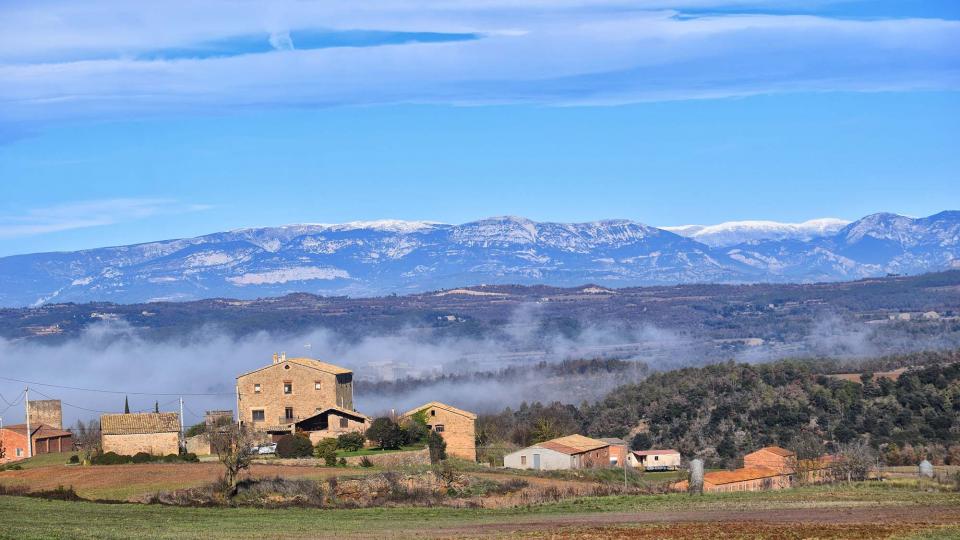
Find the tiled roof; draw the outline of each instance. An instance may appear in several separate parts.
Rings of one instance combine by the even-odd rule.
[[[768,452],[783,457],[791,457],[795,455],[793,452],[778,446],[768,446],[760,449],[748,455],[755,454],[759,452]]]
[[[677,450],[669,449],[662,449],[660,450],[653,450],[633,451],[633,455],[634,454],[638,456],[657,455],[668,455],[675,454],[679,455],[679,452]]]
[[[473,413],[459,409],[441,402],[433,401],[410,410],[404,413],[401,417],[409,417],[425,409],[432,408],[438,408],[446,410],[450,412],[464,416],[470,419],[474,420],[478,417]]]
[[[297,424],[305,421],[325,413],[332,412],[338,413],[342,415],[349,416],[369,421],[369,417],[359,412],[336,406],[329,406],[318,411],[306,418],[293,422]]]
[[[719,471],[709,472],[704,475],[704,482],[716,485],[720,485],[732,483],[780,476],[781,472],[765,467],[751,467],[738,469],[731,471]]]
[[[577,453],[581,453],[609,446],[609,444],[605,442],[587,437],[577,434],[567,436],[554,439],[546,442],[574,449]]]
[[[56,437],[73,436],[70,432],[44,424],[31,425],[32,436],[36,439],[40,439]],[[4,429],[10,430],[25,436],[26,434],[26,424],[15,424],[4,426]]]
[[[568,446],[551,441],[547,441],[533,445],[536,447],[544,448],[559,452],[565,454],[570,455],[574,455],[579,454],[585,452],[569,446]]]
[[[309,358],[301,357],[294,357],[283,360],[242,374],[237,376],[238,379],[256,372],[286,363],[290,363],[337,375],[353,373],[351,370],[325,362]]]
[[[101,431],[103,435],[144,434],[178,432],[180,428],[179,415],[175,413],[134,413],[130,414],[105,414],[101,416]]]

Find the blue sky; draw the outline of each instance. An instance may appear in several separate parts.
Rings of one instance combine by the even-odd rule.
[[[0,255],[132,243],[251,226],[389,218],[458,222],[511,213],[539,220],[574,221],[624,217],[659,226],[759,218],[795,222],[818,217],[856,218],[878,210],[921,216],[960,206],[958,131],[960,116],[960,6],[948,1],[545,0],[429,2],[357,2],[227,2],[136,4],[125,2],[7,2],[0,6]]]

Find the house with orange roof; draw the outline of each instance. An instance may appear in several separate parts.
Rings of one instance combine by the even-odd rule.
[[[610,443],[576,434],[541,442],[506,455],[504,459],[504,466],[508,468],[542,470],[579,469],[584,468],[606,467],[610,466]]]
[[[32,444],[32,455],[72,451],[73,446],[72,433],[46,424],[32,424],[30,429]],[[0,431],[0,440],[4,448],[4,455],[0,460],[0,464],[21,460],[31,456],[31,449],[28,445],[27,424],[4,425]]]

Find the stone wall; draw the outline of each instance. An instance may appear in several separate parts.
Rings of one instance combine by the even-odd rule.
[[[239,377],[237,382],[240,395],[238,406],[240,419],[245,425],[260,428],[282,424],[286,407],[292,408],[294,419],[304,419],[314,415],[318,409],[323,409],[338,405],[338,388],[337,379],[334,374],[307,367],[294,362],[284,361],[246,375]],[[254,410],[263,410],[265,420],[253,422],[252,415]],[[292,391],[289,395],[284,393],[284,382],[292,383]],[[256,385],[260,385],[260,391],[256,392]],[[320,390],[316,389],[316,384],[320,384]],[[352,408],[352,402],[345,407]]]
[[[179,453],[179,433],[171,433],[115,435],[102,435],[102,442],[103,452],[114,452],[121,455],[132,455],[142,452],[160,456]]]
[[[199,456],[212,454],[211,453],[210,437],[206,434],[202,434],[185,438],[186,452],[195,454]]]

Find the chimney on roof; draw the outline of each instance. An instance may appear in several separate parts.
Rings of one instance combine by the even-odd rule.
[[[278,353],[274,353],[272,358],[273,362],[273,364],[275,364],[279,363],[279,355]]]
[[[285,362],[286,360],[286,354],[285,352],[281,352],[280,355],[280,360],[281,362]]]

